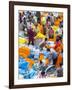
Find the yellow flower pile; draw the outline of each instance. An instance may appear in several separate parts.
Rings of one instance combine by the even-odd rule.
[[[38,32],[36,36],[34,37],[38,39],[40,38],[43,39],[47,38],[46,37],[46,36],[39,32]]]
[[[28,42],[28,40],[24,38],[20,37],[19,38],[18,42],[19,40],[19,44],[24,44]]]

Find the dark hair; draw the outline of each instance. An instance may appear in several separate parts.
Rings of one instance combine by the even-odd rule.
[[[44,70],[43,72],[42,70],[41,75],[44,76],[45,74]]]
[[[50,20],[50,17],[48,15],[48,20]]]
[[[47,51],[50,51],[49,47],[48,49],[47,47]]]
[[[50,21],[50,17],[48,15],[47,21]]]
[[[42,64],[43,63],[40,59],[40,64]]]
[[[47,38],[45,38],[45,41],[47,41]]]
[[[21,16],[21,13],[19,13],[19,16]]]
[[[29,12],[29,15],[31,15],[31,12]]]
[[[37,22],[40,23],[40,18],[38,16]]]
[[[25,14],[24,11],[23,14]]]

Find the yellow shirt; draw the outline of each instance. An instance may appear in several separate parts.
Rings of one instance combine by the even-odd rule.
[[[38,24],[37,28],[39,31],[40,32],[43,34],[44,34],[43,26],[39,24]]]

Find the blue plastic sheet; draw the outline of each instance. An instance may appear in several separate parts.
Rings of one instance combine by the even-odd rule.
[[[36,75],[36,71],[32,69],[30,70],[29,70],[27,74],[24,75],[24,79],[31,79]]]
[[[24,59],[20,57],[19,60],[19,68],[25,70],[27,69],[29,63],[24,60]]]

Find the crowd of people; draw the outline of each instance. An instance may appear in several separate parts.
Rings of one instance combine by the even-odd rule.
[[[19,26],[19,78],[29,79],[34,78],[39,78],[56,77],[62,77],[63,75],[63,13],[59,12],[51,12],[35,11],[19,11],[19,18],[18,22]]]

